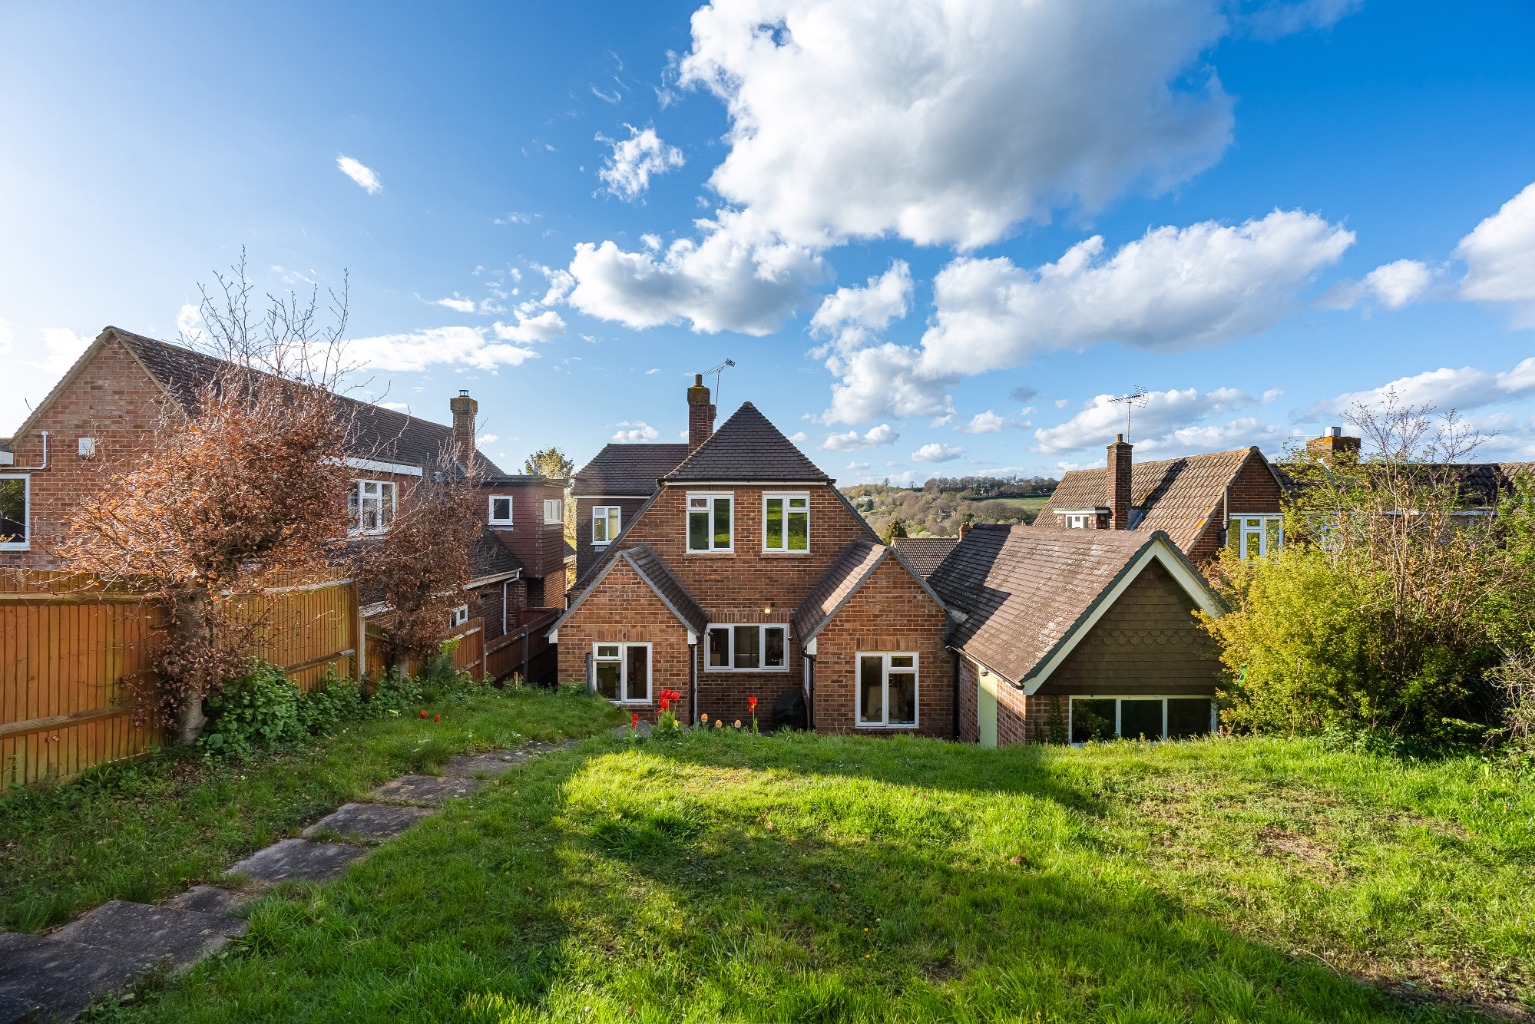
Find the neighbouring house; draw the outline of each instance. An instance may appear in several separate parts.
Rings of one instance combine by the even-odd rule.
[[[190,414],[199,388],[221,369],[221,361],[186,348],[108,326],[28,417],[0,455],[0,567],[57,568],[60,561],[51,553],[63,536],[71,509],[98,492],[116,472],[153,453],[157,429]],[[462,465],[473,460],[482,478],[486,507],[485,529],[472,552],[471,602],[456,611],[455,620],[483,619],[487,642],[512,631],[544,609],[564,605],[563,480],[505,473],[474,446],[476,401],[463,392],[451,401],[451,427],[346,397],[339,398],[353,421],[351,440],[357,455],[347,461],[355,476],[349,503],[358,543],[387,532],[397,506],[445,450],[454,453]]]
[[[1214,699],[1221,672],[1216,645],[1195,619],[1195,610],[1221,615],[1221,600],[1165,531],[1041,530],[1026,526],[976,525],[929,578],[955,620],[948,642],[958,656],[956,726],[957,738],[986,746],[1030,742],[1079,742],[1117,737],[1178,738],[1209,733],[1215,725]]]
[[[901,537],[893,539],[892,545],[924,580],[929,579],[937,568],[954,549],[961,540],[956,537],[925,537]],[[962,527],[962,531],[968,531],[969,525]]]
[[[1130,531],[1145,535],[1162,530],[1192,562],[1202,565],[1214,558],[1230,544],[1243,558],[1275,553],[1283,546],[1283,480],[1257,446],[1150,462],[1132,462],[1132,445],[1119,438],[1108,446],[1106,468],[1068,471],[1030,528],[1040,530]]]
[[[663,688],[683,693],[680,719],[748,720],[750,696],[759,698],[758,717],[770,721],[775,706],[803,703],[804,723],[821,732],[904,732],[952,737],[952,659],[943,642],[948,620],[940,599],[900,555],[880,542],[830,479],[749,402],[713,432],[709,390],[698,380],[689,390],[690,444],[669,468],[673,446],[610,446],[575,477],[583,547],[593,547],[555,630],[561,680],[586,680],[591,689],[648,720],[654,720]],[[596,546],[585,532],[597,507],[623,507],[622,500],[634,503]]]

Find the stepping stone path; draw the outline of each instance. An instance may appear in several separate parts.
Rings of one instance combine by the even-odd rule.
[[[71,1021],[97,999],[126,991],[147,972],[160,967],[179,974],[248,930],[249,922],[232,914],[263,888],[289,881],[327,881],[341,875],[352,861],[369,853],[368,845],[286,838],[229,867],[228,874],[247,880],[242,892],[213,885],[196,885],[156,906],[114,900],[47,934],[0,933],[0,1024],[36,1024]],[[521,748],[454,757],[444,765],[445,776],[404,775],[381,786],[370,795],[371,803],[348,803],[305,829],[304,836],[341,837],[367,843],[387,841],[433,813],[447,799],[465,797],[485,785],[484,776],[499,776],[530,759],[577,741],[555,744],[530,741]]]

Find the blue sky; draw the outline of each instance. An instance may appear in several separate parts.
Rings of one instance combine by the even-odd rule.
[[[1141,385],[1152,393],[1130,431],[1142,458],[1259,444],[1272,455],[1394,387],[1408,401],[1454,409],[1491,434],[1483,458],[1535,457],[1535,8],[1523,1],[1444,5],[1382,0],[1192,0],[831,4],[809,0],[628,4],[27,4],[0,1],[0,431],[10,432],[105,324],[169,339],[195,327],[196,287],[247,249],[254,283],[269,290],[349,282],[358,388],[440,422],[460,387],[479,398],[486,451],[513,466],[531,449],[557,443],[582,463],[610,439],[678,440],[689,376],[725,360],[723,411],[749,398],[841,482],[981,473],[1048,473],[1096,463],[1122,421],[1106,398]]]

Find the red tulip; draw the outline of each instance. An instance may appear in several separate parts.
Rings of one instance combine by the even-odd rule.
[[[659,702],[660,709],[664,711],[669,708],[670,701],[663,696]]]
[[[748,696],[748,702],[749,708],[754,711],[756,706],[757,706],[758,700],[755,696]]]
[[[433,717],[433,722],[441,722],[441,715],[439,714]]]
[[[420,713],[420,717],[425,720],[428,716],[427,710],[423,709]]]
[[[631,729],[636,729],[639,721],[639,716],[637,712],[631,714],[631,721],[630,725]]]

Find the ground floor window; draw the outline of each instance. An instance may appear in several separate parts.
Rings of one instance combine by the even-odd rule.
[[[609,700],[620,703],[646,703],[650,702],[651,648],[650,643],[610,644],[594,644],[594,666],[597,694]]]
[[[787,625],[748,625],[710,625],[707,635],[708,649],[706,663],[709,671],[783,671],[787,669]]]
[[[0,475],[0,549],[24,549],[28,548],[29,498],[29,475]]]
[[[857,656],[858,671],[857,688],[857,726],[862,727],[913,727],[917,725],[918,658],[915,653],[903,652],[882,653],[860,652]]]
[[[1208,734],[1212,730],[1213,702],[1209,697],[1074,697],[1070,699],[1070,734],[1072,744],[1117,738],[1178,739]]]

